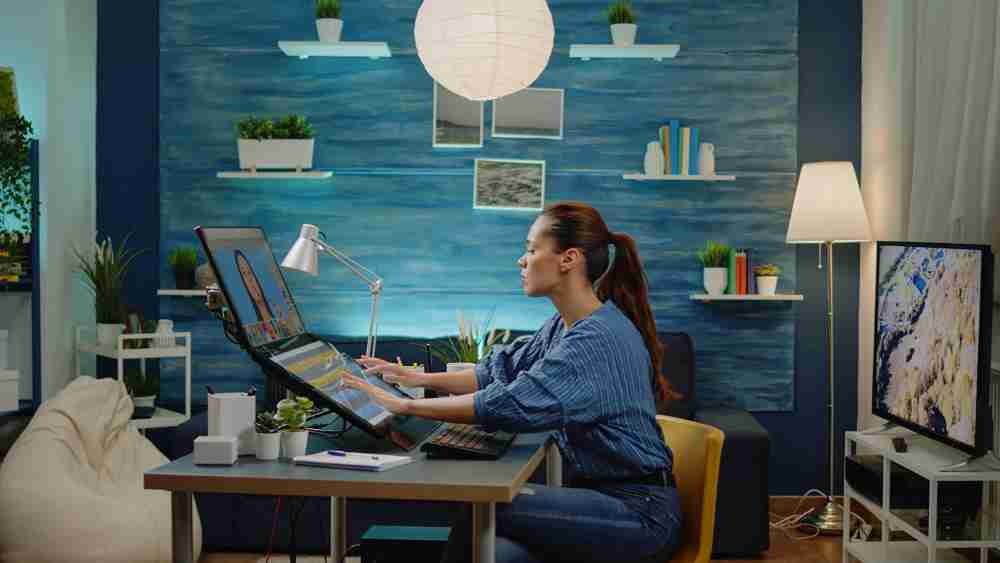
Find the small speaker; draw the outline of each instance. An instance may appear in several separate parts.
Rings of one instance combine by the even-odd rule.
[[[238,441],[236,437],[232,436],[199,436],[194,441],[194,463],[198,465],[233,465],[238,457],[237,446]]]

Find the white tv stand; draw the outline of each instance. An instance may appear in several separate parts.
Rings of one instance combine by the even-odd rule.
[[[990,485],[984,484],[980,510],[974,524],[968,524],[962,539],[938,539],[938,486],[943,481],[976,481],[986,483],[1000,481],[1000,469],[988,467],[985,463],[972,463],[959,471],[945,469],[967,461],[968,456],[955,449],[905,429],[896,428],[869,433],[852,431],[845,434],[845,456],[861,453],[882,456],[882,501],[881,506],[853,490],[844,482],[844,512],[849,515],[851,502],[858,502],[881,521],[882,532],[880,541],[851,541],[852,529],[850,518],[844,518],[842,559],[844,563],[856,560],[866,563],[911,563],[922,561],[933,563],[968,563],[967,559],[956,552],[955,548],[979,548],[981,563],[986,563],[988,548],[1000,548],[1000,515],[991,513],[988,503]],[[893,462],[929,480],[929,506],[927,510],[890,508],[890,469]],[[902,530],[916,541],[890,541],[890,531]],[[903,437],[907,444],[907,452],[897,453],[892,443],[894,437]],[[918,519],[925,512],[928,517],[927,533],[921,530]]]

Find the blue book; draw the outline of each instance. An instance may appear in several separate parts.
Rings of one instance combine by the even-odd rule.
[[[746,255],[748,294],[756,294],[757,290],[755,276],[753,272],[753,248],[746,248],[745,251]]]
[[[696,127],[690,127],[690,139],[689,174],[694,175],[698,175],[699,133],[699,129]]]
[[[680,146],[680,122],[676,119],[669,119],[671,140],[670,139],[671,161],[671,174],[676,175],[680,173],[680,159],[681,155]]]

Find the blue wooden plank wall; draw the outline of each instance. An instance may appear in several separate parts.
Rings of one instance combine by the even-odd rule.
[[[472,210],[472,162],[477,157],[539,159],[547,162],[546,201],[582,200],[598,207],[611,228],[635,236],[648,272],[659,329],[689,331],[698,351],[699,401],[740,405],[756,412],[793,410],[795,305],[755,303],[706,305],[690,301],[688,294],[703,291],[694,252],[707,238],[754,248],[757,258],[777,263],[785,270],[778,291],[796,290],[795,251],[783,242],[797,170],[798,0],[635,0],[641,43],[680,43],[680,54],[673,60],[578,60],[567,57],[570,43],[609,43],[604,0],[550,0],[556,27],[556,48],[536,87],[565,88],[565,140],[491,139],[491,106],[487,105],[485,146],[481,149],[431,149],[432,83],[415,53],[412,27],[419,2],[398,0],[344,0],[345,41],[388,41],[394,56],[381,60],[284,56],[277,41],[316,39],[311,0],[162,0],[160,10],[160,242],[163,255],[176,245],[197,243],[191,230],[194,225],[263,225],[280,260],[295,239],[300,223],[317,223],[334,244],[385,279],[380,335],[434,337],[456,333],[455,310],[482,318],[495,308],[498,325],[533,330],[555,311],[548,302],[522,296],[516,263],[534,213]],[[215,179],[217,171],[237,169],[234,122],[251,112],[261,117],[297,113],[307,116],[316,129],[315,167],[335,171],[330,181],[244,181]],[[717,171],[737,175],[735,182],[629,182],[621,173],[640,170],[646,144],[669,117],[700,128],[702,140],[716,144]],[[311,331],[363,339],[367,330],[369,298],[366,289],[333,260],[325,260],[318,279],[286,274]],[[195,402],[204,402],[201,383],[232,391],[263,380],[260,374],[193,300],[162,298],[159,312],[193,333]],[[179,399],[181,371],[165,364],[163,392],[166,400]],[[173,280],[164,263],[160,279]]]

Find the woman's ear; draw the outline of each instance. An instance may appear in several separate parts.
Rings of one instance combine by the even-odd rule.
[[[583,264],[584,258],[583,254],[578,248],[572,247],[563,252],[560,261],[560,273],[567,273],[573,269],[579,264]]]

